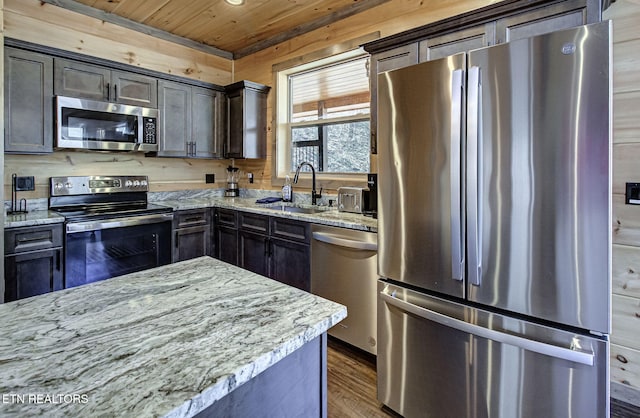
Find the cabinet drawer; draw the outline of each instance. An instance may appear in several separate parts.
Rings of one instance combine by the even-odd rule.
[[[269,234],[269,217],[264,215],[255,214],[249,213],[245,213],[241,212],[239,216],[240,227],[245,230],[250,230],[256,232],[265,234]]]
[[[20,253],[63,246],[62,245],[63,239],[63,233],[62,224],[9,229],[5,230],[5,254],[9,254]]]
[[[237,213],[235,210],[225,209],[217,209],[217,218],[216,220],[219,226],[225,226],[235,228],[237,227]]]
[[[174,214],[174,227],[176,228],[195,227],[193,226],[205,225],[209,224],[210,220],[210,209],[206,208],[207,209],[199,209],[179,211]]]
[[[306,222],[298,221],[285,218],[273,217],[271,219],[271,236],[280,238],[308,243],[310,236],[310,224]]]

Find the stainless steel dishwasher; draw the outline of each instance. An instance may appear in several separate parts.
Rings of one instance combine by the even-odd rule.
[[[377,313],[376,309],[377,293],[377,233],[313,224],[312,231],[311,256],[312,254],[311,292],[324,298],[346,305],[348,312],[347,318],[329,330],[329,334],[370,353],[376,354],[377,335],[376,331]]]

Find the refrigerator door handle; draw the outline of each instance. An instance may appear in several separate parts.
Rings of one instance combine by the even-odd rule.
[[[480,100],[481,96],[480,73],[480,67],[474,66],[469,68],[468,73],[467,129],[467,168],[466,172],[467,180],[467,208],[468,214],[467,218],[468,224],[468,248],[469,282],[473,285],[480,286],[482,274],[480,251],[481,243],[481,225],[482,219],[481,215],[482,173],[480,135],[481,105]]]
[[[461,198],[461,145],[463,89],[463,69],[457,69],[452,72],[451,128],[450,149],[450,181],[451,217],[450,221],[451,235],[451,249],[452,279],[462,281],[464,264],[462,244],[461,219],[462,215]]]
[[[410,303],[392,296],[385,289],[378,294],[383,301],[404,311],[420,317],[466,333],[501,343],[508,344],[529,351],[568,361],[574,362],[590,366],[594,366],[594,359],[595,355],[593,352],[581,351],[571,348],[567,348],[532,340],[490,329],[450,317]]]

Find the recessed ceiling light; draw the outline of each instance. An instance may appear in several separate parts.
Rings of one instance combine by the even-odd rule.
[[[243,5],[245,2],[245,0],[225,0],[228,4],[236,6]]]

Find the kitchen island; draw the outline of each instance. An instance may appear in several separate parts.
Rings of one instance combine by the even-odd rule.
[[[165,417],[270,415],[275,416],[326,416],[326,331],[346,316],[346,307],[208,257],[190,260],[79,287],[0,305],[3,327],[0,342],[0,416],[100,416]]]

